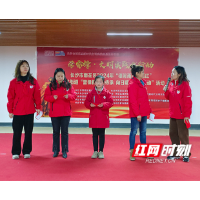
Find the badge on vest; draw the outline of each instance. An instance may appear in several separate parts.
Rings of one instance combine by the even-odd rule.
[[[33,86],[33,85],[31,85],[30,87],[32,90]]]
[[[105,96],[102,98],[106,99],[106,96]]]
[[[180,92],[180,90],[177,90],[177,94],[181,93]]]

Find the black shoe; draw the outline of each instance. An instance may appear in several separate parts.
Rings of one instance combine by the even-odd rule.
[[[65,153],[67,152],[63,153],[63,158],[67,158],[67,153]]]
[[[53,155],[53,157],[57,157],[59,153],[56,151],[55,151]]]
[[[176,156],[167,156],[168,161],[169,160],[180,159],[180,156],[174,157]]]
[[[189,157],[185,156],[183,158],[183,162],[189,162]]]

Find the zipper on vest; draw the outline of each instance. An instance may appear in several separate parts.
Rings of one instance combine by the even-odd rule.
[[[18,103],[18,99],[17,102],[15,106],[15,110]]]
[[[181,105],[179,103],[180,110],[182,115]]]
[[[52,104],[52,112],[53,110],[53,102]]]

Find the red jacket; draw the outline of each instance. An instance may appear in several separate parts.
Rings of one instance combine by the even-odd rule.
[[[187,81],[183,81],[180,85],[177,80],[176,83],[174,80],[170,82],[168,90],[165,92],[165,96],[169,101],[169,105],[170,117],[172,118],[179,119],[183,119],[186,117],[190,118],[190,116],[192,112],[192,102],[191,98],[192,94],[191,93],[191,89],[188,82]]]
[[[47,102],[50,102],[50,107],[49,116],[52,117],[69,116],[72,114],[70,101],[72,101],[76,99],[76,94],[74,90],[73,86],[71,86],[71,89],[67,90],[63,87],[58,84],[57,85],[57,89],[55,90],[54,91],[52,87],[51,89],[53,90],[51,92],[49,85],[47,87],[45,91],[44,98]],[[63,96],[66,94],[68,94],[68,99],[67,99]],[[54,95],[58,95],[58,98],[56,99],[54,99]]]
[[[86,98],[85,103],[86,108],[90,109],[89,122],[89,128],[109,128],[109,107],[110,109],[113,105],[113,99],[110,92],[104,87],[101,93],[98,96],[96,89],[95,91],[95,87],[91,92],[89,92]],[[99,104],[103,103],[103,107],[90,107],[90,105],[91,103],[95,104]]]
[[[129,98],[129,112],[130,118],[139,116],[148,116],[152,111],[150,107],[147,92],[146,86],[146,82],[145,80],[141,80],[144,82],[144,87],[142,84],[137,78],[133,78],[129,80],[128,90]]]
[[[17,81],[17,77],[10,82],[10,84],[7,95],[8,100],[7,107],[9,113],[13,113],[15,115],[25,115],[32,114],[36,112],[36,109],[41,109],[41,102],[40,87],[36,79],[34,79],[34,85],[33,85],[28,81],[27,80],[24,84],[22,81]]]

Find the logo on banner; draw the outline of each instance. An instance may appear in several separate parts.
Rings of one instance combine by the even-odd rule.
[[[65,56],[65,55],[64,51],[55,51],[55,56]]]
[[[54,56],[54,51],[44,51],[44,56]]]
[[[181,156],[189,156],[192,144],[184,145],[185,144],[177,145],[174,144],[172,145],[152,144],[135,144],[135,146],[132,155],[134,157],[150,157],[169,156],[173,156],[175,152],[175,148],[176,150],[176,154],[174,155],[178,157]]]

